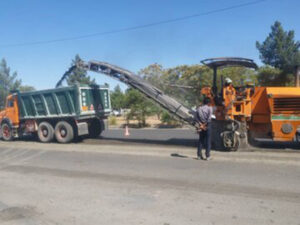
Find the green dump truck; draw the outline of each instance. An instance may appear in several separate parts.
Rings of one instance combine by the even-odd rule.
[[[1,134],[4,140],[9,141],[26,134],[36,134],[41,142],[51,142],[54,138],[61,143],[66,143],[71,142],[75,137],[82,136],[97,137],[105,128],[106,120],[111,111],[111,106],[108,86],[103,86],[73,85],[75,86],[64,87],[39,91],[21,92],[16,92],[7,96],[5,109],[0,113]]]

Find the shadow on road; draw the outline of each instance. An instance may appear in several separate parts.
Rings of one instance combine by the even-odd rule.
[[[190,147],[196,147],[197,143],[197,140],[187,139],[183,139],[173,138],[165,140],[146,139],[140,139],[130,138],[130,139],[125,137],[123,138],[112,138],[104,137],[106,138],[101,137],[96,139],[99,139],[97,140],[112,141],[116,141],[126,143],[130,143],[130,144],[134,143],[141,144],[145,144],[164,145],[172,145]]]
[[[300,143],[296,142],[285,142],[267,141],[263,141],[265,142],[261,142],[255,143],[255,146],[253,146],[257,148],[272,149],[279,149],[284,150],[284,149],[288,150],[289,149],[296,150],[300,150]]]
[[[182,155],[177,153],[173,153],[169,156],[181,158],[188,158],[188,156]]]

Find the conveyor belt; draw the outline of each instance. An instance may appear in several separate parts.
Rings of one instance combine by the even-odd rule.
[[[75,66],[73,66],[65,73],[57,84],[56,87],[60,86],[65,78],[76,68],[82,68],[91,71],[104,74],[123,82],[133,88],[138,90],[146,96],[154,101],[174,115],[190,124],[194,126],[195,125],[194,114],[195,112],[192,110],[187,108],[180,103],[174,99],[166,95],[160,90],[139,77],[133,73],[127,70],[111,64],[103,62],[95,61],[90,61],[86,63],[82,62]]]

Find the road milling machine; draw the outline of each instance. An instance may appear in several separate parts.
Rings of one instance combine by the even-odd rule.
[[[212,105],[214,106],[216,119],[214,122],[214,139],[216,145],[223,143],[219,147],[223,147],[230,150],[236,150],[242,147],[247,147],[248,143],[254,143],[258,141],[272,140],[275,141],[300,141],[300,87],[257,87],[253,84],[249,83],[244,86],[234,87],[230,84],[224,84],[223,78],[219,79],[222,87],[219,93],[217,86],[218,69],[230,66],[239,66],[256,69],[257,67],[253,60],[242,58],[213,58],[200,61],[205,65],[213,69],[213,82],[212,87],[204,87],[201,92],[212,100]]]
[[[223,149],[232,151],[236,151],[240,148],[248,148],[248,143],[254,140],[271,139],[275,141],[300,141],[300,88],[296,87],[256,87],[252,84],[248,84],[244,86],[234,87],[231,85],[225,85],[223,79],[219,79],[221,89],[219,92],[217,85],[218,77],[217,73],[218,69],[229,66],[236,66],[256,69],[257,67],[253,60],[242,58],[231,58],[214,58],[200,61],[205,65],[213,69],[213,83],[211,87],[203,87],[199,94],[210,98],[214,109],[215,118],[212,122],[212,146],[216,149]],[[64,74],[55,87],[61,86],[65,78],[71,74],[74,69],[79,68],[107,75],[120,81],[136,89],[149,98],[182,120],[194,127],[198,124],[195,119],[195,110],[187,108],[176,100],[166,95],[160,90],[133,73],[127,70],[105,62],[96,61],[82,62],[68,69]]]

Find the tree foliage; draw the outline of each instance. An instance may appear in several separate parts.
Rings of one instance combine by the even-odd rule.
[[[162,66],[163,65],[156,64],[156,63],[148,66],[138,72],[138,75],[142,77],[142,78],[150,83],[159,89],[164,89],[164,81],[161,79],[164,79],[164,76],[163,76],[165,72]]]
[[[274,84],[278,86],[289,85],[291,84],[291,78],[296,66],[300,64],[300,54],[299,52],[300,42],[293,39],[295,35],[293,30],[287,31],[284,30],[280,22],[276,21],[271,27],[271,31],[267,37],[262,43],[256,42],[256,46],[259,51],[262,62],[268,65],[280,70],[282,72],[273,71],[269,68],[262,69],[263,73],[259,79],[266,78],[268,72],[275,72],[275,74],[269,74],[267,80],[270,82],[264,84],[269,85],[274,85]]]
[[[139,124],[140,127],[143,127],[147,125],[146,122],[146,118],[151,115],[155,115],[156,114],[160,119],[160,114],[162,113],[162,109],[159,107],[137,90],[131,88],[127,89],[125,93],[123,93],[121,89],[118,84],[110,94],[111,98],[111,101],[112,109],[117,110],[125,109],[129,109],[127,115],[126,113],[126,118],[129,124],[130,119],[131,120],[137,120]]]
[[[27,85],[22,85],[17,89],[21,92],[35,91],[34,90],[36,89],[34,87]]]
[[[90,85],[96,84],[95,79],[91,79],[91,77],[87,75],[87,71],[81,68],[76,68],[76,69],[72,71],[72,73],[68,76],[66,80],[68,85],[73,85],[77,83],[81,84],[85,84]],[[78,54],[77,54],[74,59],[73,59],[71,64],[72,66],[77,64],[78,63],[82,61],[82,60]]]
[[[162,66],[163,65],[158,64],[154,63],[156,64],[152,64],[139,71],[138,74],[140,76],[145,80],[149,82],[149,83],[153,85],[157,88],[163,90],[165,89],[164,86],[165,81],[163,80],[164,78],[164,70]],[[150,105],[149,103],[150,110],[152,114],[156,114],[159,120],[163,111],[161,107],[151,101],[149,101]]]
[[[266,65],[261,67],[260,67],[258,71],[258,82],[260,86],[275,86],[273,87],[286,85],[288,86],[292,86],[294,82],[294,79],[293,74],[287,74],[285,73],[281,70],[277,68]]]
[[[22,83],[21,79],[17,79],[17,72],[12,72],[5,59],[2,59],[0,63],[0,108],[4,108],[5,104],[6,97],[10,92],[11,91],[15,90],[26,91],[33,90],[35,89],[31,86],[23,86],[21,85]]]
[[[153,114],[152,107],[153,107],[153,103],[139,92],[135,89],[130,88],[126,90],[125,101],[125,105],[130,109],[128,114],[126,116],[127,121],[133,120],[137,120],[139,125],[139,127],[144,127],[148,124],[146,124],[146,120],[147,116],[149,116]]]
[[[111,92],[110,96],[112,109],[117,110],[121,110],[119,109],[125,108],[125,95],[122,91],[119,85],[117,85],[114,90],[114,91]]]
[[[178,126],[182,125],[182,122],[178,120],[178,118],[173,115],[172,115],[168,112],[167,111],[163,111],[161,117],[161,122],[164,124],[171,126]]]

